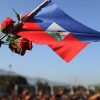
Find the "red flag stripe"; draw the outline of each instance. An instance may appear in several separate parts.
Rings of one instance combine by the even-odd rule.
[[[65,45],[60,45],[59,43],[58,45],[50,45],[51,48],[54,50],[61,58],[64,59],[65,61],[70,62],[84,48],[88,45],[88,43],[83,43],[77,40],[76,38],[74,38],[70,33],[66,38],[62,41],[65,42]],[[70,41],[69,39],[73,40],[73,41]],[[69,41],[68,40],[69,40]]]
[[[38,24],[33,21],[33,20],[30,19],[22,25],[22,30],[27,31],[43,31],[43,30]]]

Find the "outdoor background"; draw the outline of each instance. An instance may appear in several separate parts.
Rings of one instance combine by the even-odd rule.
[[[100,77],[99,79],[100,73],[100,42],[96,42],[90,44],[83,50],[69,63],[68,63],[64,61],[49,48],[48,46],[44,45],[39,45],[33,44],[33,50],[28,52],[27,52],[25,56],[21,56],[13,53],[8,49],[8,46],[3,45],[0,49],[0,69],[9,70],[9,66],[11,63],[12,67],[10,70],[20,74],[23,75],[33,77],[39,77],[48,79],[53,81],[60,82],[75,84],[85,84],[83,85],[89,84],[100,83]],[[100,0],[51,0],[55,3],[63,10],[69,15],[78,21],[98,31],[100,31]],[[0,0],[0,22],[2,22],[6,17],[10,17],[16,20],[16,18],[12,9],[13,8],[18,12],[23,15],[24,14],[31,11],[39,5],[43,0]]]

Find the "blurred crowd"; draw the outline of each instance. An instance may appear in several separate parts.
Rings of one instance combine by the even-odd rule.
[[[18,94],[18,93],[15,92],[17,91],[12,91],[12,93],[8,95],[2,95],[0,99],[1,100],[100,100],[100,90],[98,89],[93,89],[95,90],[91,89],[86,89],[85,87],[81,86],[76,86],[78,87],[73,87],[69,89],[63,88],[59,88],[56,92],[56,93],[52,90],[53,91],[48,91],[38,90],[37,93],[33,92],[28,89],[27,88],[23,89],[22,93]]]

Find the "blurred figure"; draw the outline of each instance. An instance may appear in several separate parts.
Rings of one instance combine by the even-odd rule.
[[[39,90],[37,95],[36,100],[41,100],[43,96],[43,90]]]
[[[100,93],[97,93],[95,94],[91,96],[90,96],[89,100],[100,100]]]
[[[21,100],[20,97],[15,93],[17,92],[13,90],[11,96],[10,95],[9,100]]]
[[[2,95],[1,100],[7,100],[6,97],[7,96],[3,96]]]
[[[55,97],[55,95],[52,95],[50,98],[50,100],[56,100]]]
[[[24,89],[26,90],[23,90],[22,95],[22,99],[20,100],[33,100],[32,94],[28,89]]]

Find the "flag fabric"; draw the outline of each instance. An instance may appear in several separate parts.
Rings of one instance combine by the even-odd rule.
[[[22,27],[17,31],[17,35],[23,36],[23,37],[32,41],[35,43],[40,44],[45,44],[49,46],[51,48],[64,60],[68,62],[72,60],[77,54],[91,42],[95,41],[99,41],[100,39],[100,34],[99,32],[92,29],[80,23],[72,18],[63,11],[55,4],[51,1],[49,1],[46,5],[42,6],[42,8],[37,12],[31,16],[30,17],[25,23],[23,23]]]

